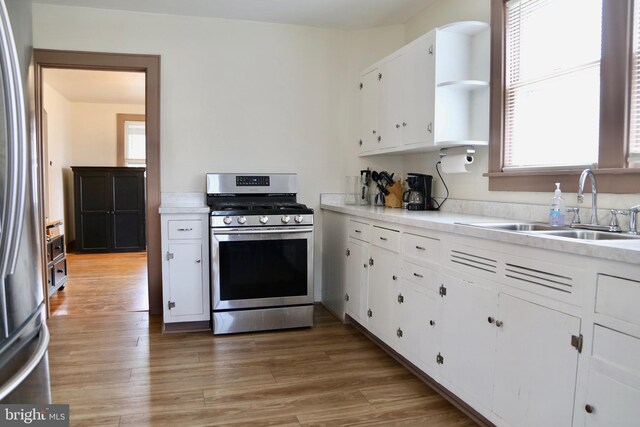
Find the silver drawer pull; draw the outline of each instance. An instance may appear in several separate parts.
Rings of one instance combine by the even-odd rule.
[[[197,260],[194,262],[199,263],[201,262],[201,259],[195,259]]]
[[[426,248],[421,246],[416,246],[416,249],[424,251],[426,250]]]
[[[414,273],[413,274],[414,276],[419,278],[423,278],[423,275],[422,274]]]
[[[191,231],[194,229],[192,228],[178,228],[177,231]]]
[[[361,233],[362,231],[357,229],[356,228],[355,233]]]
[[[385,241],[389,240],[388,239],[384,237],[380,237],[380,240]]]

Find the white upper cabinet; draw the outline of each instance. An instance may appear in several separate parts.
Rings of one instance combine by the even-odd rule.
[[[402,52],[398,52],[380,63],[379,74],[378,123],[379,130],[378,148],[388,148],[398,146],[402,144],[402,125],[404,109],[403,104],[403,56]]]
[[[433,144],[434,97],[435,93],[435,32],[430,32],[407,45],[403,50],[403,74],[404,112],[402,121],[403,143],[409,145],[418,143]]]
[[[361,152],[365,152],[372,151],[378,148],[378,97],[379,89],[378,78],[379,72],[376,66],[362,75],[360,86],[360,110],[361,114],[360,121],[360,138],[359,143]]]
[[[489,123],[490,33],[488,24],[474,21],[456,23],[441,27],[422,36],[362,72],[361,109],[361,156],[369,155],[418,151],[430,151],[445,147],[468,144],[488,145]],[[377,91],[370,88],[377,84]]]

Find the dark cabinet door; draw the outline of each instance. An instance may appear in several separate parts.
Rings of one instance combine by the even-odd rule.
[[[145,218],[144,168],[73,167],[74,174],[76,238],[76,252],[111,252],[140,251],[146,249]]]
[[[114,171],[111,174],[113,209],[112,226],[113,233],[112,240],[114,250],[139,250],[146,246],[145,240],[145,208],[144,177],[141,173],[124,170],[122,171]]]

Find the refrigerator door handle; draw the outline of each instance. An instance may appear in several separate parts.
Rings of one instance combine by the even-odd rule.
[[[0,388],[0,402],[2,401],[26,379],[37,366],[45,355],[47,351],[50,338],[50,335],[46,323],[42,323],[41,325],[39,341],[36,349],[25,364],[5,383]]]
[[[26,195],[26,188],[27,150],[29,142],[26,129],[26,113],[22,83],[15,43],[4,0],[0,4],[0,68],[4,77],[2,81],[4,96],[7,131],[7,171],[5,191],[5,205],[2,210],[0,237],[0,267],[1,279],[14,273],[16,264],[20,238],[24,218]]]

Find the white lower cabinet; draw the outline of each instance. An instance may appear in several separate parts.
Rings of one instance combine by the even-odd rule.
[[[204,314],[204,309],[202,301],[205,296],[203,293],[203,273],[202,269],[203,247],[202,242],[170,242],[168,246],[168,254],[171,258],[168,260],[169,280],[170,283],[168,299],[168,311],[172,319],[179,319],[185,316],[196,316]]]
[[[590,426],[609,427],[613,426],[620,427],[636,427],[640,421],[640,390],[592,369],[588,376],[588,383],[587,402],[581,410],[586,411],[586,416],[584,426]]]
[[[497,312],[498,293],[494,290],[487,289],[448,275],[442,275],[443,291],[440,328],[441,338],[437,363],[441,365],[441,375],[450,383],[459,387],[466,397],[474,400],[486,408],[491,408],[494,376],[496,332],[495,319]]]
[[[439,302],[436,297],[412,283],[402,280],[400,283],[396,303],[395,317],[397,328],[396,333],[397,341],[395,346],[400,354],[417,366],[429,372],[433,371],[436,363],[437,347],[437,327],[439,323]]]
[[[499,313],[496,318],[497,334],[495,364],[493,411],[511,425],[518,426],[570,426],[572,422],[579,352],[571,344],[572,335],[579,337],[581,322],[579,318],[501,293],[499,297]]]
[[[640,266],[581,257],[538,249],[391,224],[375,220],[368,223],[352,216],[341,235],[347,243],[347,256],[337,257],[344,265],[344,289],[346,313],[401,355],[497,426],[636,426],[640,417],[640,317],[636,306],[640,295]]]
[[[357,321],[362,323],[366,321],[367,303],[368,264],[369,258],[368,243],[357,239],[349,238],[347,247],[345,295],[346,307],[346,313]]]
[[[162,239],[163,259],[162,264],[163,286],[163,300],[164,304],[163,315],[164,323],[210,321],[209,286],[208,238],[207,215],[175,214],[161,214],[162,228]]]
[[[370,261],[368,291],[368,308],[367,312],[369,329],[386,343],[392,346],[396,333],[395,323],[393,320],[393,311],[394,307],[392,303],[396,295],[399,273],[399,254],[383,248],[371,245],[370,250]]]

